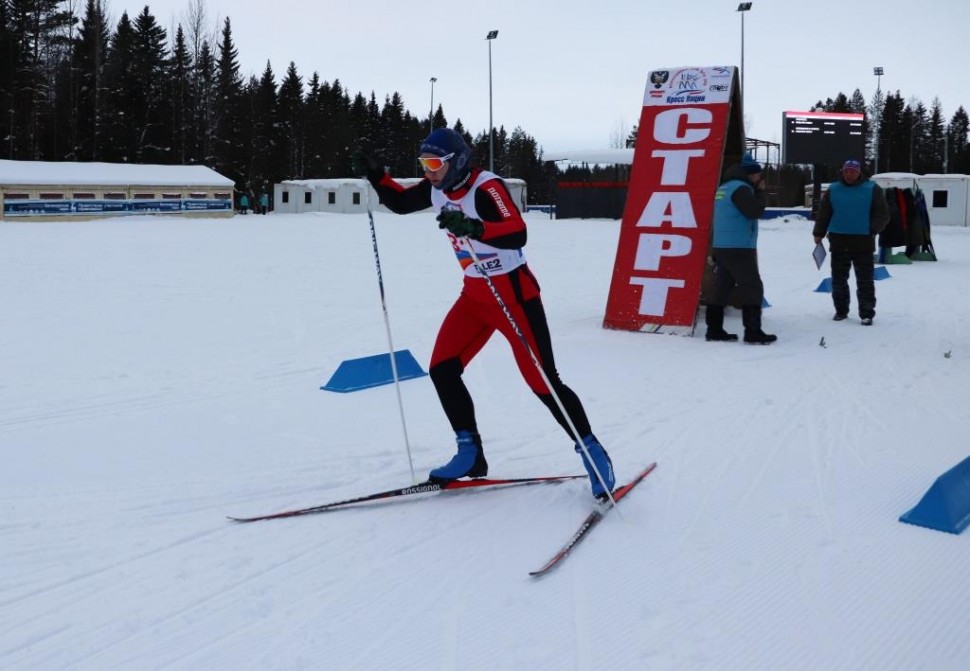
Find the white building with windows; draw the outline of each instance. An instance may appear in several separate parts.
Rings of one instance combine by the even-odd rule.
[[[970,175],[958,174],[933,174],[919,175],[911,173],[879,173],[870,178],[883,188],[918,189],[923,191],[931,226],[945,225],[970,226]]]
[[[274,186],[274,211],[284,213],[325,212],[340,213],[362,213],[367,211],[368,197],[374,210],[389,211],[378,200],[376,192],[366,179],[355,178],[286,180]],[[511,194],[520,211],[525,211],[527,191],[524,180],[503,178]],[[420,182],[422,178],[396,178],[395,181],[406,187]]]
[[[231,216],[233,212],[233,181],[204,166],[184,166],[0,160],[0,219],[41,221],[60,220],[77,220],[130,215],[158,214],[192,216]]]

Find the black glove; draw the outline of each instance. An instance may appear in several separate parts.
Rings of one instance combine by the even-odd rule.
[[[479,239],[484,232],[484,224],[479,220],[466,217],[461,211],[455,210],[444,210],[438,215],[437,219],[440,229],[446,229],[455,236],[462,237],[468,237],[474,239]]]
[[[354,175],[366,177],[375,181],[380,179],[384,173],[383,167],[374,159],[366,154],[362,149],[358,147],[351,154],[352,169]]]

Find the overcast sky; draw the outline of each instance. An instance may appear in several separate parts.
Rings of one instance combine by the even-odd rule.
[[[485,3],[411,2],[368,0],[363,3],[297,0],[204,0],[213,32],[229,16],[244,75],[260,75],[269,59],[279,82],[291,60],[305,80],[316,70],[324,82],[338,79],[351,94],[375,92],[381,104],[386,94],[399,92],[411,113],[426,115],[431,107],[431,77],[436,77],[433,102],[442,104],[450,124],[459,118],[473,135],[489,126],[489,50],[485,35],[490,29],[500,30],[491,50],[493,120],[496,126],[521,127],[547,151],[607,148],[621,129],[628,132],[638,120],[647,73],[652,69],[683,66],[741,65],[741,17],[736,0],[688,0],[660,2],[645,0],[489,0]],[[877,89],[873,66],[883,66],[882,89],[919,97],[928,106],[939,95],[947,121],[960,104],[970,109],[970,3],[959,0],[927,0],[919,4],[900,0],[756,0],[744,19],[745,115],[748,137],[780,142],[783,110],[806,111],[817,100],[860,89],[868,102]],[[150,9],[166,30],[185,18],[191,0],[150,0]],[[111,16],[138,15],[145,3],[131,0],[107,0]]]

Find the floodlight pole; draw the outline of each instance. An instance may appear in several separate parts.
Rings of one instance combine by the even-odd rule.
[[[494,147],[493,138],[494,132],[493,117],[492,113],[493,109],[492,92],[492,67],[491,48],[492,40],[496,39],[498,35],[499,30],[492,30],[487,33],[486,39],[488,43],[489,65],[489,171],[494,173]]]
[[[876,110],[875,128],[873,138],[874,164],[873,174],[879,174],[879,169],[878,165],[879,157],[879,139],[882,111],[881,88],[881,77],[884,73],[884,68],[877,66],[873,68],[873,72],[877,79]]]
[[[744,40],[744,21],[745,13],[751,9],[753,2],[743,2],[738,5],[737,11],[741,13],[741,69],[740,76],[741,84],[742,102],[744,98],[744,57],[745,53]]]
[[[437,78],[432,76],[430,79],[431,87],[431,104],[429,116],[429,135],[433,130],[434,103],[434,84],[437,80]]]

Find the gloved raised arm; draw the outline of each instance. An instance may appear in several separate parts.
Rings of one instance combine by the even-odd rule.
[[[367,154],[359,147],[354,149],[351,155],[352,168],[354,175],[364,177],[373,183],[379,182],[385,172],[383,166],[376,160]]]

